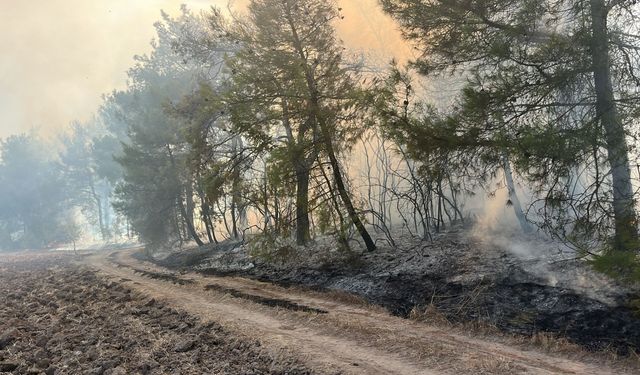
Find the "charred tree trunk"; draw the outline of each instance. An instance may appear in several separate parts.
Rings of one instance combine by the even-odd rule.
[[[608,9],[605,0],[590,0],[592,24],[592,42],[591,51],[593,63],[594,84],[596,96],[596,106],[598,117],[604,129],[609,163],[611,170],[613,197],[613,207],[615,226],[615,249],[629,251],[637,249],[640,241],[637,226],[638,222],[631,177],[626,137],[623,125],[616,106],[613,88],[609,50],[609,36],[607,23]]]

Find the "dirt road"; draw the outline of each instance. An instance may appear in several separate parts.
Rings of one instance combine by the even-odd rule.
[[[533,351],[520,350],[491,341],[468,337],[424,324],[399,318],[340,295],[302,291],[240,278],[222,278],[190,273],[177,274],[132,257],[132,250],[107,253],[97,253],[84,258],[82,262],[101,274],[143,295],[165,303],[175,309],[220,325],[227,331],[246,341],[258,341],[263,348],[292,358],[319,373],[373,374],[622,374],[622,370],[553,356]]]

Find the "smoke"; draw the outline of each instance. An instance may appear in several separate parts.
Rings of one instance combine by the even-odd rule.
[[[100,106],[102,95],[125,86],[127,81],[126,72],[133,64],[133,56],[151,51],[150,42],[156,33],[152,24],[160,18],[160,10],[164,9],[171,15],[176,15],[182,3],[194,10],[203,10],[215,5],[226,10],[228,3],[235,9],[243,9],[249,0],[121,0],[99,1],[73,0],[42,0],[33,2],[0,1],[0,50],[3,54],[0,67],[0,139],[12,134],[36,131],[48,138],[66,128],[73,121],[87,122]],[[344,19],[337,25],[339,34],[350,50],[359,51],[387,62],[393,57],[402,61],[408,58],[411,50],[402,39],[394,22],[382,12],[376,0],[340,0],[339,4],[343,9]]]
[[[473,232],[474,236],[484,239],[489,237],[504,236],[513,236],[519,234],[521,230],[519,223],[512,206],[507,204],[509,200],[509,194],[507,188],[503,186],[499,181],[503,181],[501,172],[491,186],[497,190],[491,192],[481,191],[477,192],[476,197],[469,202],[468,209],[473,215],[475,219],[475,223]],[[518,194],[525,205],[528,200],[524,195],[520,188]]]
[[[0,63],[0,137],[36,130],[45,136],[51,137],[77,119],[82,122],[90,119],[100,105],[102,94],[124,87],[127,79],[126,72],[133,63],[133,55],[148,53],[151,49],[150,42],[156,33],[152,24],[160,18],[160,9],[167,9],[169,14],[177,14],[181,3],[185,3],[195,9],[203,9],[215,4],[224,5],[227,1],[143,0],[132,1],[122,0],[100,1],[70,0],[44,0],[35,2],[0,1],[0,50],[4,53]]]
[[[498,256],[502,252],[508,254],[508,258],[501,258],[501,262],[517,266],[520,271],[514,276],[520,280],[537,282],[548,286],[569,289],[604,303],[614,305],[620,292],[620,287],[603,275],[596,272],[583,262],[577,259],[576,252],[565,244],[551,239],[542,232],[526,234],[522,232],[513,207],[505,203],[509,200],[509,194],[506,187],[499,186],[493,197],[489,198],[485,194],[483,199],[472,200],[469,204],[477,207],[476,223],[469,234],[480,246],[479,251],[483,251],[488,258]],[[532,191],[519,184],[516,188],[524,207],[532,200]],[[498,187],[503,178],[499,173],[493,185]]]
[[[386,64],[393,59],[399,62],[404,63],[415,57],[410,45],[403,39],[396,22],[382,11],[377,0],[339,0],[339,4],[345,18],[336,25],[339,35],[345,43],[347,47],[355,51],[363,52],[374,64]]]

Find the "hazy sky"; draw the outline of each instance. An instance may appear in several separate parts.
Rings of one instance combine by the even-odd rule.
[[[49,136],[76,120],[88,120],[99,107],[102,94],[124,87],[126,80],[126,70],[133,64],[133,55],[147,53],[150,49],[150,42],[154,35],[153,23],[160,18],[160,8],[175,15],[183,3],[194,9],[205,9],[212,5],[226,7],[228,0],[0,0],[0,138],[17,133],[37,131]],[[338,27],[340,36],[350,48],[367,52],[386,60],[408,57],[410,50],[400,37],[395,24],[380,10],[376,0],[339,0],[346,19]],[[233,0],[233,6],[240,9],[248,0]]]

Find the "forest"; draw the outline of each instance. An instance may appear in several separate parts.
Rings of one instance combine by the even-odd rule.
[[[640,6],[633,0],[377,0],[376,5],[395,25],[412,52],[411,58],[376,57],[347,46],[338,30],[350,20],[337,0],[249,0],[246,7],[211,7],[201,12],[183,4],[175,15],[161,11],[149,52],[135,55],[124,86],[105,93],[90,120],[74,121],[50,138],[33,131],[0,138],[0,293],[7,302],[0,303],[0,373],[95,373],[421,374],[425,373],[494,374],[539,373],[621,374],[638,372],[640,340],[640,151]]]
[[[149,54],[137,56],[128,73],[128,87],[107,94],[91,122],[74,124],[61,138],[56,153],[34,135],[10,136],[2,142],[0,244],[5,249],[51,247],[70,243],[88,235],[105,242],[121,238],[138,238],[152,249],[194,243],[200,246],[232,239],[305,246],[321,236],[333,237],[341,248],[361,247],[374,252],[378,243],[394,245],[399,232],[424,240],[455,225],[473,225],[480,203],[492,198],[509,208],[523,233],[539,232],[570,247],[601,270],[628,280],[640,278],[638,258],[637,185],[638,52],[637,8],[633,1],[381,1],[384,11],[396,19],[418,56],[406,66],[393,61],[372,62],[348,50],[336,35],[335,24],[346,21],[335,3],[316,0],[292,1],[253,1],[245,13],[229,14],[215,8],[198,14],[184,7],[179,17],[162,16]],[[423,86],[437,80],[459,91],[452,99],[425,96]]]

